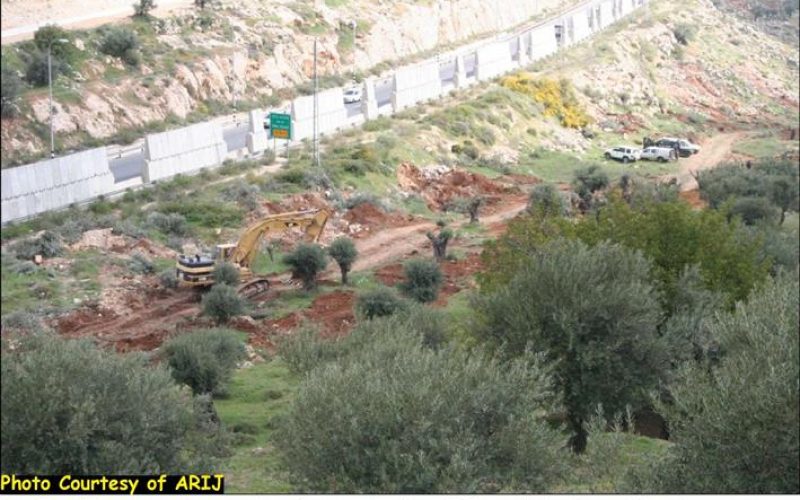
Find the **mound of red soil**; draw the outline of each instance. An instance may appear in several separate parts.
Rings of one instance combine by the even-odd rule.
[[[91,337],[95,339],[101,344],[115,347],[117,351],[124,352],[135,350],[151,350],[158,347],[171,336],[186,330],[204,326],[211,326],[206,318],[198,318],[199,308],[197,302],[198,297],[193,290],[178,290],[164,297],[159,291],[138,289],[128,292],[127,311],[121,314],[113,310],[96,305],[85,306],[55,320],[53,325],[59,333],[69,338]]]
[[[355,323],[355,318],[353,313],[354,291],[342,290],[318,296],[313,302],[309,309],[299,312],[294,312],[284,317],[269,323],[272,331],[279,331],[286,332],[297,328],[304,320],[308,320],[321,326],[323,337],[337,337],[348,333]]]
[[[364,229],[373,232],[385,228],[406,226],[415,221],[414,215],[392,212],[388,213],[371,203],[366,202],[349,209],[342,218],[350,224],[357,224],[364,227]],[[360,235],[365,231],[359,231],[355,235]]]
[[[459,169],[449,169],[445,167],[438,167],[422,170],[409,163],[401,163],[397,171],[398,184],[405,190],[419,193],[431,210],[438,210],[448,205],[448,203],[456,198],[468,198],[480,195],[484,196],[490,204],[497,201],[497,196],[486,196],[490,195],[496,195],[518,191],[516,186],[494,181],[485,176]]]

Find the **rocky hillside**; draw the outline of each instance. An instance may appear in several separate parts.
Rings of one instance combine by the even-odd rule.
[[[599,129],[609,131],[649,129],[666,133],[696,130],[751,129],[766,126],[787,129],[797,128],[799,83],[797,48],[768,35],[742,20],[718,9],[708,0],[652,1],[648,8],[634,14],[630,22],[603,33],[591,43],[570,52],[563,61],[544,62],[536,67],[543,76],[567,76],[582,94],[581,101],[596,119]]]
[[[108,34],[101,29],[74,33],[73,74],[57,79],[55,130],[67,148],[103,139],[123,142],[137,138],[147,129],[188,120],[193,121],[239,109],[273,104],[307,89],[311,74],[314,37],[318,38],[320,71],[328,85],[382,71],[398,61],[443,50],[481,36],[508,29],[572,3],[556,0],[507,2],[500,0],[457,0],[376,2],[369,0],[233,2],[227,0],[204,8],[184,10],[166,18],[127,21],[125,28],[135,31],[138,46],[135,66],[105,53],[102,45]],[[45,88],[23,91],[16,119],[2,120],[3,163],[41,152],[47,145],[48,102]],[[23,76],[36,49],[32,41],[3,48],[3,62],[18,76]]]

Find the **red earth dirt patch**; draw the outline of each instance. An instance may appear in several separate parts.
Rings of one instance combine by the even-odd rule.
[[[357,224],[364,227],[364,230],[356,232],[353,236],[363,236],[368,230],[372,232],[390,227],[399,227],[408,225],[415,222],[416,218],[410,214],[403,214],[396,212],[392,212],[388,213],[371,203],[366,202],[349,209],[342,218],[350,224]]]
[[[706,207],[707,203],[702,199],[700,195],[699,190],[695,189],[688,191],[683,191],[679,193],[679,197],[685,201],[691,206],[696,209],[702,209]]]
[[[514,185],[509,185],[493,181],[485,176],[459,169],[450,169],[443,167],[422,170],[412,164],[406,162],[400,164],[397,170],[398,183],[402,189],[419,193],[425,201],[429,209],[434,210],[441,209],[454,199],[459,197],[466,198],[482,195],[497,195],[511,193],[520,190]],[[490,204],[497,200],[487,199]]]
[[[353,313],[354,291],[342,290],[329,293],[316,297],[310,308],[303,311],[294,312],[269,324],[273,332],[278,331],[286,332],[294,329],[302,323],[305,319],[322,326],[321,336],[329,338],[342,336],[349,332],[355,324],[355,318]]]
[[[113,346],[117,351],[124,352],[136,350],[151,350],[160,346],[168,337],[188,329],[204,326],[211,326],[207,320],[199,318],[198,296],[194,290],[180,289],[164,296],[162,291],[153,289],[138,289],[127,292],[129,309],[123,314],[95,305],[87,305],[55,320],[53,325],[59,333],[69,338],[94,338],[101,344]]]

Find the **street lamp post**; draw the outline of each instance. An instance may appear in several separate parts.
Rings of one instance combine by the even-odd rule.
[[[48,76],[50,123],[50,149],[51,153],[50,157],[54,158],[55,155],[54,150],[54,123],[52,81],[52,55],[51,57],[53,43],[67,43],[70,41],[63,39],[54,39],[49,42],[48,47]]]

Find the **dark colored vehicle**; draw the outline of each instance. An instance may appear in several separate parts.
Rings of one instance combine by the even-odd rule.
[[[684,139],[668,138],[663,138],[655,142],[654,146],[676,149],[681,157],[688,157],[699,152],[700,147]]]

